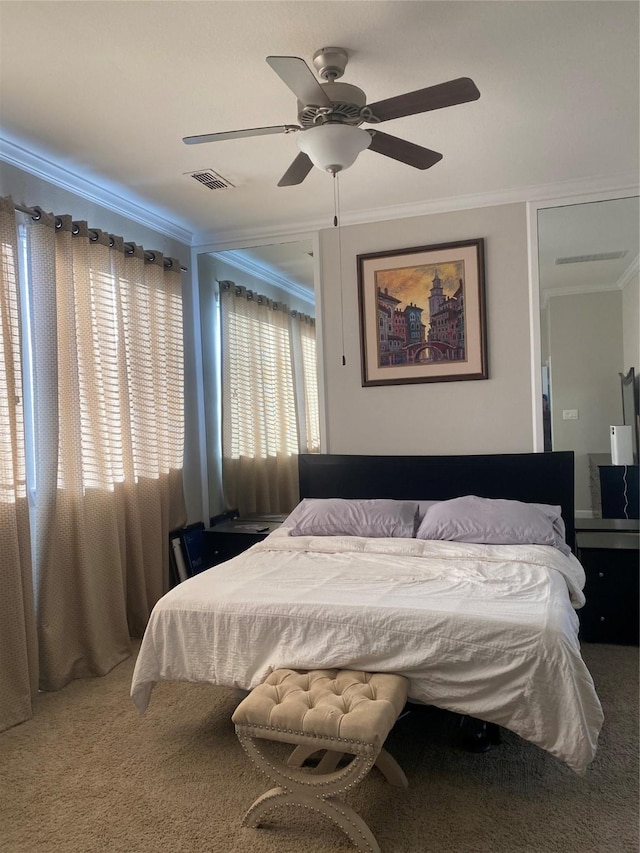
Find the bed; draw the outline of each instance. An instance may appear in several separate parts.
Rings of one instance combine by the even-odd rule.
[[[187,580],[166,594],[154,608],[141,645],[131,687],[131,697],[141,713],[147,708],[154,685],[161,680],[186,680],[251,690],[274,669],[342,668],[402,674],[408,678],[410,700],[439,707],[507,728],[555,756],[578,774],[584,774],[595,753],[603,716],[594,685],[580,652],[577,610],[583,603],[584,572],[574,554],[573,453],[452,456],[407,456],[301,455],[299,459],[300,505],[285,524],[243,554]],[[526,539],[475,541],[479,537],[446,538],[452,510],[464,509],[464,528],[472,500],[479,513],[512,507],[553,517],[553,539]],[[417,509],[410,536],[402,525],[386,528],[390,505],[393,524],[415,504]],[[348,528],[352,513],[359,526],[373,506],[385,515],[367,515],[377,526]],[[518,520],[509,523],[509,531],[518,531]]]

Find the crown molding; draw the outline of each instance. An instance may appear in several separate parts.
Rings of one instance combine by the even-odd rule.
[[[591,286],[578,285],[546,289],[541,290],[542,298],[542,307],[546,307],[550,299],[557,296],[565,296],[576,295],[624,290],[631,282],[635,281],[640,269],[640,255],[637,255],[616,281],[612,283],[589,285]]]
[[[249,241],[277,242],[300,234],[328,229],[327,217],[282,224],[276,227],[253,228],[224,231],[208,231],[194,232],[185,224],[174,222],[128,195],[123,195],[123,186],[112,189],[55,164],[44,155],[28,150],[6,134],[0,136],[0,159],[41,179],[135,221],[191,247],[201,247],[207,251],[219,251],[234,248]],[[576,203],[581,197],[599,193],[619,193],[623,196],[636,195],[639,191],[638,172],[511,189],[501,191],[435,199],[425,201],[342,213],[342,225],[354,225],[524,202],[542,202],[557,203],[561,199],[567,199],[566,203]]]
[[[623,290],[638,276],[640,269],[640,255],[635,257],[635,258],[620,277],[616,284],[619,289]]]
[[[226,250],[213,253],[217,258],[234,267],[283,290],[293,296],[306,302],[311,305],[315,305],[315,296],[313,292],[267,266],[245,256],[241,253],[233,250]]]
[[[541,307],[546,307],[553,298],[558,297],[621,291],[625,285],[621,286],[620,280],[611,284],[593,285],[585,286],[581,285],[553,288],[541,291]]]
[[[248,248],[258,245],[269,245],[275,243],[285,243],[304,239],[327,227],[326,217],[321,220],[305,221],[298,220],[295,224],[280,226],[276,228],[268,227],[263,230],[247,229],[224,232],[203,231],[194,233],[192,247],[199,253],[215,253],[244,247]]]
[[[616,291],[620,289],[617,283],[611,283],[607,284],[579,285],[554,288],[544,291],[548,298],[552,298],[558,296],[576,295],[585,294]]]
[[[131,219],[140,224],[189,246],[192,241],[192,233],[189,229],[166,218],[160,213],[152,210],[145,204],[139,203],[130,196],[126,197],[120,194],[122,188],[117,192],[55,164],[42,155],[28,150],[3,134],[0,138],[0,159],[47,182]]]
[[[561,200],[565,203],[578,203],[582,197],[603,193],[619,194],[623,197],[640,194],[639,173],[621,173],[616,175],[517,188],[489,193],[482,193],[436,199],[426,201],[341,213],[341,225],[356,225],[391,220],[517,203],[535,202],[556,203]],[[268,230],[242,229],[234,231],[212,231],[194,232],[193,245],[219,246],[227,248],[242,244],[248,245],[247,241],[274,242],[301,232],[318,231],[328,229],[327,216],[323,218],[286,224]]]

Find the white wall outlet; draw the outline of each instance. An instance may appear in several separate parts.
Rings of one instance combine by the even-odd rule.
[[[579,414],[577,409],[566,409],[562,411],[563,420],[578,420]]]

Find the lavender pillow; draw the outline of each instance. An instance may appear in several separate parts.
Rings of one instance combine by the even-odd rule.
[[[352,500],[337,498],[327,499],[304,499],[292,512],[282,525],[292,528],[288,531],[290,536],[338,536],[387,537],[410,538],[414,537],[416,518],[418,507],[416,502],[402,501],[386,499]]]
[[[441,501],[433,500],[417,500],[418,509],[417,516],[417,524],[419,525],[430,508]]]
[[[569,555],[570,550],[563,537],[564,528],[560,507],[528,503],[511,500],[482,498],[477,496],[467,496],[441,502],[429,508],[416,533],[418,539],[446,540],[487,544],[538,544],[552,546]]]

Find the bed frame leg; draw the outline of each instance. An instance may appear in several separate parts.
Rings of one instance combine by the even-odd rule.
[[[501,739],[500,728],[497,724],[483,721],[469,716],[463,716],[460,721],[460,725],[462,732],[462,747],[467,751],[475,753],[482,753],[490,750],[501,743]]]

